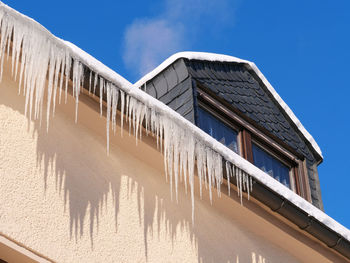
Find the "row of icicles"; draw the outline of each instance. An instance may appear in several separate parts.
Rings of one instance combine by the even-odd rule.
[[[173,189],[175,189],[175,197],[178,201],[178,190],[179,180],[183,180],[186,192],[189,184],[192,204],[192,221],[194,217],[194,176],[196,171],[198,176],[201,198],[203,185],[208,189],[210,201],[212,202],[212,191],[215,187],[220,197],[220,187],[224,180],[224,169],[228,183],[228,191],[230,195],[230,183],[235,177],[239,195],[242,203],[242,192],[247,190],[248,198],[252,187],[252,178],[243,171],[231,163],[223,160],[222,156],[206,145],[189,130],[184,128],[172,118],[163,113],[158,112],[153,108],[136,99],[112,83],[90,70],[88,88],[89,94],[96,95],[98,90],[100,101],[100,111],[101,117],[103,112],[103,98],[105,94],[107,107],[106,114],[107,152],[109,152],[109,144],[110,128],[115,134],[117,125],[116,116],[119,108],[121,119],[121,131],[122,133],[124,121],[129,123],[129,134],[132,130],[137,142],[141,138],[144,130],[146,136],[150,134],[156,138],[158,148],[164,155],[165,174],[170,183],[171,197],[173,197]],[[46,91],[46,121],[48,130],[50,115],[55,113],[56,102],[60,103],[64,93],[65,102],[67,102],[68,80],[72,79],[72,94],[76,103],[75,118],[77,122],[79,97],[87,69],[84,65],[70,54],[67,48],[57,41],[52,35],[47,32],[35,27],[32,23],[25,23],[14,18],[2,7],[0,13],[1,26],[0,57],[1,61],[0,78],[2,77],[4,59],[11,59],[11,72],[15,80],[19,79],[19,93],[25,94],[25,114],[31,119],[42,121],[44,100]]]

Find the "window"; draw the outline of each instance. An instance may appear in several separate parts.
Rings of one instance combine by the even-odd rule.
[[[296,152],[289,146],[275,136],[255,125],[251,120],[230,108],[224,100],[216,99],[215,94],[210,95],[198,87],[197,92],[198,106],[197,123],[200,128],[225,145],[283,184],[310,202],[311,198],[308,188],[307,173],[305,165],[304,157]]]
[[[201,129],[226,146],[238,154],[238,146],[237,142],[238,132],[233,129],[208,111],[203,109],[200,106],[198,109],[198,125]]]
[[[290,168],[278,159],[256,144],[252,143],[253,164],[257,166],[257,167],[265,172],[286,186],[290,188],[291,188],[290,181]]]

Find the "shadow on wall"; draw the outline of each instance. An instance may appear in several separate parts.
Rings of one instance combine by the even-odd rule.
[[[44,186],[46,191],[47,186],[48,176],[54,175],[58,193],[64,195],[64,209],[69,209],[70,221],[70,227],[69,229],[71,238],[74,236],[76,240],[84,234],[84,221],[87,220],[91,223],[89,231],[91,242],[91,247],[93,247],[93,238],[94,224],[98,227],[99,217],[107,198],[107,194],[111,191],[115,205],[115,217],[117,220],[120,177],[116,172],[109,169],[109,166],[100,161],[95,159],[93,154],[89,153],[89,141],[80,140],[65,140],[71,135],[69,130],[56,126],[54,119],[50,125],[49,131],[47,133],[45,124],[43,129],[36,125],[36,132],[38,133],[37,148],[37,166],[44,171]],[[103,177],[98,177],[103,174]]]
[[[102,211],[111,209],[109,202],[113,202],[113,209],[115,228],[113,235],[119,235],[123,227],[138,228],[144,230],[139,234],[143,240],[144,260],[150,260],[150,251],[163,249],[161,243],[166,241],[171,245],[170,253],[182,253],[187,249],[194,252],[196,262],[244,262],[261,263],[266,261],[262,255],[265,250],[258,245],[264,240],[256,240],[256,236],[240,228],[233,219],[215,212],[215,197],[214,206],[210,205],[207,195],[202,202],[196,197],[195,223],[192,227],[190,194],[185,194],[183,184],[179,188],[179,202],[171,201],[169,186],[163,174],[162,157],[154,147],[154,141],[150,138],[144,138],[145,143],[136,146],[135,139],[124,131],[124,137],[120,137],[120,130],[112,137],[110,155],[106,154],[105,138],[103,138],[105,119],[98,116],[98,105],[89,98],[82,98],[78,120],[78,124],[74,124],[74,103],[70,100],[67,105],[58,107],[55,118],[51,118],[49,132],[46,131],[46,123],[35,122],[35,127],[32,137],[37,139],[37,168],[44,172],[43,185],[47,189],[50,177],[54,176],[57,195],[64,195],[64,211],[69,211],[69,233],[71,238],[77,242],[85,235],[90,235],[91,251],[95,249],[94,238],[100,232]],[[18,97],[23,103],[13,103],[13,100],[0,96],[0,104],[24,114],[24,97]],[[8,89],[6,96],[18,96],[15,89]],[[134,221],[137,216],[138,225],[133,224],[126,221]],[[228,197],[223,196],[224,202],[230,205]],[[145,165],[142,160],[143,155],[147,160]],[[183,250],[178,250],[178,246],[185,246]],[[115,251],[123,251],[116,247]],[[84,229],[87,224],[90,229]],[[128,219],[128,210],[130,214]]]

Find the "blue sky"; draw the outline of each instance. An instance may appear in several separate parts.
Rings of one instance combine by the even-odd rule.
[[[349,112],[350,92],[349,77],[350,45],[350,0],[328,1],[291,1],[195,0],[113,1],[71,1],[17,0],[4,2],[20,12],[30,16],[43,25],[54,34],[77,45],[132,82],[154,67],[175,52],[187,50],[222,53],[254,61],[262,72],[316,140],[323,151],[324,161],[319,167],[322,194],[326,213],[350,229],[349,195],[350,175],[348,164],[350,121]]]

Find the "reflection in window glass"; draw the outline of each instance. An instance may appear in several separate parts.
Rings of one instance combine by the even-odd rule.
[[[258,146],[256,144],[252,143],[252,150],[253,154],[254,164],[259,168],[286,186],[290,188],[289,168],[277,159],[268,153]]]
[[[232,150],[238,153],[237,138],[238,133],[230,127],[211,114],[205,110],[201,108],[198,108],[198,115],[199,127],[204,131]]]

